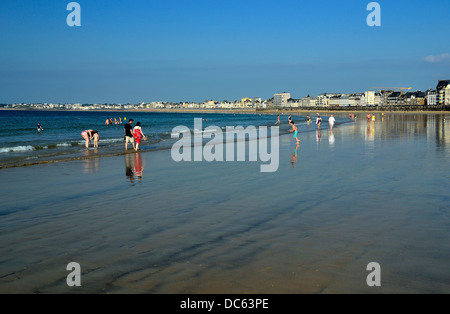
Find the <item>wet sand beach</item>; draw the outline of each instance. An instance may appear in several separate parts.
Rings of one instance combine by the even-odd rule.
[[[254,293],[450,293],[450,214],[450,124],[444,115],[377,115],[376,122],[369,122],[361,115],[357,121],[335,126],[332,132],[324,125],[319,133],[313,125],[299,128],[300,145],[297,150],[291,134],[280,136],[279,170],[272,173],[260,173],[260,162],[173,162],[169,150],[155,151],[6,169],[0,171],[2,186],[2,205],[0,211],[0,293]],[[81,287],[68,287],[66,265],[74,261],[81,265]],[[372,261],[381,265],[381,287],[369,287],[365,281],[369,273],[366,268]]]

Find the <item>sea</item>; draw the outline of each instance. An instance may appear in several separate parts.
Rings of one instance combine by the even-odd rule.
[[[15,166],[35,164],[88,157],[89,153],[85,147],[85,142],[80,133],[88,129],[97,130],[100,136],[99,149],[95,151],[96,156],[119,154],[124,152],[124,124],[131,119],[135,120],[133,126],[140,122],[144,133],[148,139],[141,144],[141,150],[146,151],[170,148],[177,138],[172,138],[172,130],[178,126],[186,126],[193,132],[199,132],[195,128],[194,123],[195,119],[202,119],[202,132],[207,127],[216,126],[225,131],[227,126],[257,127],[264,126],[274,126],[277,121],[277,115],[273,114],[206,113],[128,112],[106,112],[90,111],[86,112],[66,111],[46,111],[0,110],[0,122],[2,126],[0,130],[0,168]],[[280,134],[287,133],[291,127],[287,124],[288,114],[280,117],[282,124],[279,130]],[[295,115],[291,116],[297,126],[306,125],[306,116]],[[348,118],[337,118],[336,124],[350,122]],[[43,131],[37,131],[37,123],[42,125]],[[106,119],[112,119],[113,123],[106,125]],[[114,120],[120,121],[121,117],[122,124],[115,124]],[[324,126],[328,119],[324,117]]]

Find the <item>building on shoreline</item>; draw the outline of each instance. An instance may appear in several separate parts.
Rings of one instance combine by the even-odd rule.
[[[273,100],[273,104],[275,108],[282,108],[287,106],[288,99],[292,98],[290,93],[283,92],[283,93],[274,94]]]

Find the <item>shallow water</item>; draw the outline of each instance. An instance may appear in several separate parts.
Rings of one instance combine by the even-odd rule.
[[[260,162],[173,162],[169,150],[0,170],[3,199],[0,214],[0,293],[103,293],[107,292],[156,293],[450,293],[450,273],[448,269],[450,254],[450,179],[450,125],[443,115],[387,115],[369,123],[363,119],[336,127],[333,131],[300,128],[301,146],[295,150],[295,142],[289,134],[280,137],[280,166],[276,173],[260,173]],[[82,287],[70,289],[66,284],[66,265],[71,262],[79,262],[82,269]],[[381,267],[381,287],[367,287],[367,265],[377,261]]]
[[[2,127],[0,131],[0,168],[83,158],[90,152],[86,152],[85,141],[81,136],[81,132],[88,129],[97,130],[100,136],[99,149],[94,153],[100,156],[116,155],[124,151],[124,124],[134,118],[134,127],[139,121],[148,140],[142,142],[140,148],[145,151],[171,148],[174,141],[171,136],[174,128],[178,126],[185,126],[193,132],[197,132],[196,127],[204,129],[213,125],[223,130],[226,126],[273,126],[277,119],[275,115],[256,114],[194,113],[134,112],[68,111],[24,111],[0,110],[0,123]],[[306,117],[293,115],[299,125],[306,124]],[[200,127],[194,124],[194,118],[198,118],[202,121]],[[350,119],[343,118],[337,120],[337,123],[346,123]],[[40,132],[36,130],[37,122],[45,129]],[[113,124],[105,125],[106,118],[112,118]],[[114,119],[118,120],[122,118],[122,124],[114,124]],[[286,124],[281,131],[286,132],[290,127]],[[281,117],[282,121],[287,121],[287,115]]]

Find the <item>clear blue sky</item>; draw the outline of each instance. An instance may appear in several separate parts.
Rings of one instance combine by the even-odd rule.
[[[295,98],[327,92],[362,92],[376,86],[396,86],[424,90],[436,86],[438,79],[450,79],[450,0],[391,0],[377,1],[381,6],[381,27],[369,27],[366,22],[368,1],[356,0],[337,1],[199,0],[166,0],[162,1],[138,0],[80,0],[81,12],[81,27],[70,27],[66,24],[68,0],[6,0],[0,2],[0,103],[33,102],[129,103],[156,101],[202,101],[206,99],[231,100],[252,97],[271,98],[274,93],[288,91]]]

